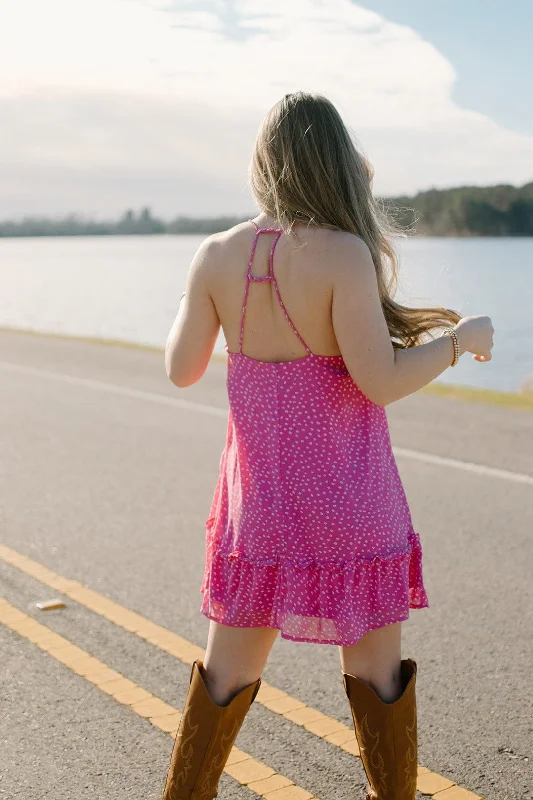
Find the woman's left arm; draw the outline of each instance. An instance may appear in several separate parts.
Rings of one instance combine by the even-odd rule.
[[[165,351],[165,364],[168,377],[176,386],[183,388],[191,385],[199,380],[206,370],[216,342],[220,328],[220,321],[208,288],[210,270],[216,257],[217,243],[213,237],[208,237],[200,246],[194,257],[189,270],[185,292],[180,301],[178,312],[167,339]]]

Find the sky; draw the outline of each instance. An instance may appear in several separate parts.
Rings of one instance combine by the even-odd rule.
[[[96,218],[117,217],[124,209],[145,206],[166,219],[179,215],[247,214],[255,207],[247,183],[247,169],[257,129],[266,111],[286,93],[300,89],[323,93],[335,103],[364,153],[375,166],[375,193],[389,196],[454,185],[520,184],[533,180],[533,117],[530,31],[533,23],[532,0],[401,0],[218,0],[32,0],[4,0],[0,5],[0,218],[16,218],[26,214],[54,216],[75,212]]]

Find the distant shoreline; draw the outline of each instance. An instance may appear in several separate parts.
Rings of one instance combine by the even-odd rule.
[[[478,402],[529,411],[533,411],[533,395],[528,393],[503,391],[465,386],[435,381],[421,390],[421,392],[470,402]],[[31,336],[46,337],[82,343],[97,344],[103,346],[142,350],[157,353],[164,353],[164,348],[153,345],[131,342],[125,340],[109,339],[87,336],[40,331],[6,326],[0,326],[0,332],[15,333]],[[224,353],[214,352],[210,358],[215,361],[226,362],[227,358]]]
[[[396,222],[399,228],[412,235],[431,237],[533,237],[533,181],[520,187],[507,184],[486,187],[468,186],[445,189],[431,189],[414,195],[389,198],[378,198],[378,202]],[[205,218],[197,218],[181,215],[168,222],[153,216],[150,207],[144,207],[137,213],[130,208],[116,221],[96,221],[74,213],[61,218],[32,216],[0,222],[0,238],[78,236],[111,236],[168,234],[173,235],[208,235],[225,230],[254,216],[255,212],[245,215],[223,215]]]
[[[161,236],[170,237],[193,236],[207,236],[220,231],[216,230],[208,232],[202,230],[196,231],[179,232],[137,233],[105,233],[95,232],[87,233],[83,232],[77,233],[20,233],[6,234],[0,233],[0,240],[25,239],[58,239],[95,237],[120,238],[125,236],[132,237],[149,237]],[[533,238],[533,233],[521,234],[436,234],[417,232],[408,233],[409,238],[422,239],[458,239],[462,240],[469,239],[524,239]]]

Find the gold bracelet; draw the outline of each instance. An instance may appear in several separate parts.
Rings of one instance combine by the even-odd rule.
[[[458,363],[460,356],[460,351],[458,339],[456,332],[454,328],[446,328],[443,333],[443,335],[448,335],[452,338],[454,353],[454,357],[451,366],[454,367]]]

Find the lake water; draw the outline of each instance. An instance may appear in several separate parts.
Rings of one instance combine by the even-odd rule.
[[[108,339],[163,346],[175,316],[191,259],[203,236],[157,236],[0,239],[0,326]],[[514,239],[500,238],[491,239],[411,238],[398,243],[402,266],[399,300],[412,305],[437,304],[457,309],[462,315],[489,314],[496,328],[493,361],[480,365],[465,354],[457,367],[448,369],[439,380],[458,384],[516,391],[533,372],[533,238]],[[222,353],[225,342],[221,332],[215,348]]]

